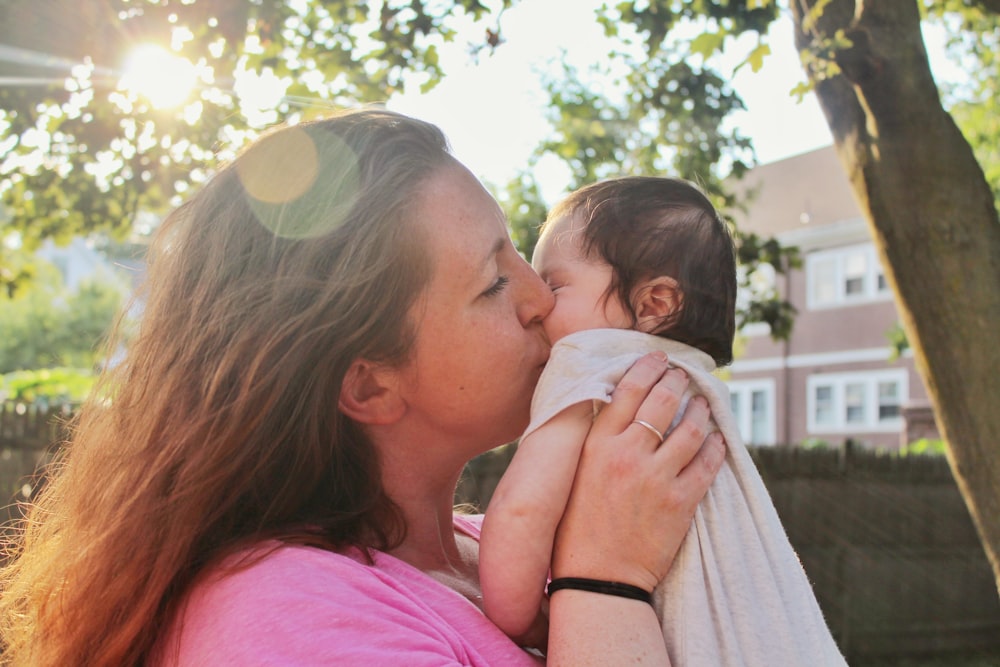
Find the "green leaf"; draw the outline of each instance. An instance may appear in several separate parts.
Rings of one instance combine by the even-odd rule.
[[[797,102],[801,103],[806,96],[813,91],[814,86],[811,82],[805,81],[806,82],[801,82],[794,86],[790,92],[790,95],[796,98]]]
[[[689,48],[692,54],[701,55],[703,58],[708,59],[717,52],[721,52],[724,41],[727,35],[722,32],[706,32],[700,34],[691,41]]]
[[[765,43],[764,44],[760,44],[749,54],[744,62],[749,63],[753,72],[756,73],[760,71],[763,66],[764,59],[772,53],[769,45]]]

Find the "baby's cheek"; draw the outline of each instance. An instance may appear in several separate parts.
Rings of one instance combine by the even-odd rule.
[[[557,296],[556,304],[552,311],[542,322],[543,328],[550,344],[553,344],[563,337],[572,332],[569,320],[566,316],[564,308],[560,308],[560,303]]]
[[[543,320],[543,329],[547,338],[548,338],[550,344],[554,344],[559,338],[557,327],[556,329],[551,322],[551,316]]]

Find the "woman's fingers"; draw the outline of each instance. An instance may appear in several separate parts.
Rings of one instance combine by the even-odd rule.
[[[661,378],[654,384],[640,404],[630,427],[644,429],[650,434],[649,438],[643,437],[641,441],[657,448],[664,441],[664,437],[678,410],[684,393],[687,388],[689,379],[685,371],[678,368],[668,368]]]
[[[662,446],[657,451],[657,456],[666,462],[671,472],[675,474],[687,466],[690,461],[697,455],[708,434],[711,414],[707,400],[701,396],[694,396],[688,403],[682,418],[675,428],[667,435]]]
[[[610,404],[603,409],[595,422],[593,429],[600,433],[618,435],[631,426],[641,430],[644,426],[632,423],[637,420],[645,421],[662,434],[672,419],[686,384],[686,374],[676,369],[668,369],[667,356],[660,351],[642,356],[625,374],[614,390]],[[659,444],[650,431],[648,440],[655,446]]]
[[[724,463],[727,451],[727,445],[721,432],[716,431],[709,435],[696,456],[681,473],[680,477],[692,477],[692,483],[704,488],[706,492]]]
[[[677,426],[663,439],[678,410],[690,380],[682,369],[669,368],[665,355],[650,354],[639,359],[619,382],[610,402],[598,416],[584,444],[568,505],[560,524],[553,553],[552,571],[555,576],[579,576],[622,581],[651,590],[666,574],[690,526],[693,514],[721,467],[726,449],[721,434],[706,435],[710,429],[710,409],[704,397],[691,398]]]
[[[653,455],[655,464],[665,477],[673,480],[673,494],[665,500],[669,505],[675,500],[685,507],[677,507],[679,512],[692,514],[711,484],[722,465],[726,452],[725,442],[720,432],[712,432],[710,408],[707,400],[701,396],[695,396],[689,401],[681,420]]]
[[[673,479],[673,493],[670,499],[677,504],[677,512],[693,516],[695,509],[702,499],[722,466],[726,455],[726,444],[721,433],[716,431],[707,436],[691,457],[686,459],[682,467]],[[670,445],[666,443],[656,455],[670,456]],[[673,468],[676,462],[667,466],[668,470]]]

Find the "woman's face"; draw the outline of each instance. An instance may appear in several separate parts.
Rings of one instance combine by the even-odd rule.
[[[532,392],[550,352],[541,324],[554,302],[550,291],[513,247],[501,208],[468,170],[457,164],[438,170],[421,189],[414,210],[417,233],[430,256],[433,268],[430,282],[411,312],[417,334],[410,360],[401,369],[402,387],[407,403],[407,413],[415,429],[423,429],[436,442],[458,441],[485,449],[514,440],[527,425]]]

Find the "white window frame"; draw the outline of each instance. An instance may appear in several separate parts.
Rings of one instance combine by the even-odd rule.
[[[887,421],[893,418],[887,418],[883,420],[881,417],[881,409],[883,406],[882,396],[879,392],[879,385],[886,381],[883,380],[876,383],[875,388],[876,395],[875,400],[875,405],[877,412],[878,418],[883,421]],[[886,405],[895,405],[897,409],[897,416],[901,416],[902,413],[903,401],[901,397],[897,395],[895,403],[889,403]],[[897,392],[903,389],[896,382]]]
[[[818,382],[815,387],[810,387],[809,394],[811,401],[809,405],[809,412],[811,420],[809,430],[813,431],[817,429],[828,428],[833,427],[837,422],[837,402],[835,397],[836,389],[832,384],[826,383]],[[829,390],[829,398],[824,400],[824,407],[829,409],[830,420],[821,422],[817,418],[818,403],[816,391],[820,386]]]
[[[889,369],[885,370],[821,374],[810,375],[807,380],[807,428],[810,435],[819,434],[847,434],[861,432],[891,432],[898,431],[905,425],[901,412],[897,416],[883,419],[879,418],[881,404],[878,389],[880,383],[895,383],[898,388],[898,403],[901,409],[909,397],[908,374],[905,369]],[[862,384],[864,388],[863,418],[861,422],[848,422],[846,400],[847,386]],[[816,390],[820,387],[831,387],[832,393],[834,418],[830,424],[816,422]]]
[[[890,300],[892,295],[887,282],[884,288],[879,288],[879,276],[885,276],[873,244],[867,243],[809,253],[806,258],[807,291],[806,296],[808,310],[817,310],[850,306],[872,302]],[[858,293],[848,294],[847,290],[848,278],[848,266],[852,257],[863,256],[865,263],[865,272],[861,275],[862,287]],[[834,285],[832,297],[828,299],[817,299],[819,272],[819,266],[832,264]]]
[[[763,378],[761,379],[730,381],[726,382],[729,388],[730,395],[738,394],[741,406],[746,406],[742,413],[734,415],[740,434],[746,444],[751,445],[776,445],[776,401],[775,380]],[[763,391],[766,398],[766,417],[765,436],[763,442],[751,441],[752,429],[752,396],[755,391]]]

